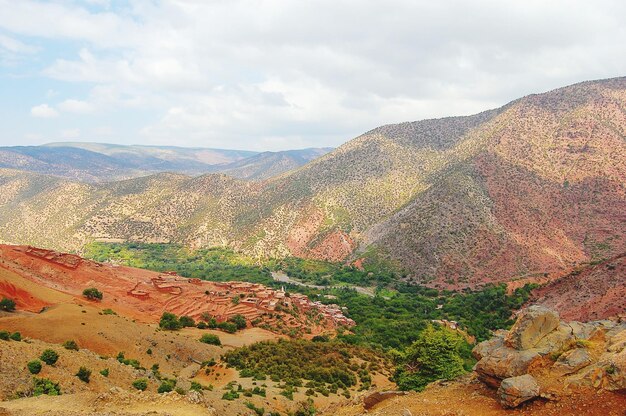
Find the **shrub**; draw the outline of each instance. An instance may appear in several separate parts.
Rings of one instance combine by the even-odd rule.
[[[102,310],[102,313],[105,315],[117,315],[117,313],[111,309],[109,308]]]
[[[223,400],[227,400],[231,401],[236,399],[240,397],[240,396],[237,392],[233,391],[229,391],[225,393],[224,393],[222,397]]]
[[[217,324],[217,328],[222,330],[228,333],[234,333],[236,332],[238,328],[237,327],[234,323],[230,322],[222,322]]]
[[[48,365],[54,365],[57,361],[59,357],[58,353],[51,349],[46,349],[39,358]]]
[[[185,395],[186,393],[186,392],[183,388],[179,387],[178,387],[174,390],[180,395]]]
[[[198,391],[198,392],[203,390],[203,386],[199,383],[194,381],[191,381],[191,385],[190,390],[193,391]]]
[[[40,360],[33,360],[27,363],[27,367],[30,373],[33,374],[39,374],[42,368],[42,365]]]
[[[167,312],[163,312],[159,323],[159,327],[166,330],[178,330],[182,328],[182,324],[176,315],[172,313]]]
[[[246,318],[242,315],[238,314],[229,318],[228,321],[236,325],[237,329],[243,329],[247,327]]]
[[[83,291],[83,296],[88,299],[91,300],[102,300],[103,298],[103,294],[96,288],[90,287],[92,288],[88,288]]]
[[[1,331],[0,332],[0,340],[9,341],[10,339],[10,333],[7,331],[3,330]]]
[[[33,381],[34,385],[33,394],[34,396],[38,396],[43,394],[53,396],[57,396],[61,394],[61,392],[59,384],[54,382],[49,379],[33,377]]]
[[[22,340],[21,333],[19,332],[15,332],[10,335],[10,339],[14,340],[15,341],[20,341]]]
[[[148,380],[145,378],[140,378],[138,379],[137,379],[132,382],[132,386],[136,389],[141,391],[145,391],[147,389],[148,385]]]
[[[193,327],[195,326],[195,322],[191,317],[187,316],[183,316],[181,317],[180,317],[179,321],[182,327]]]
[[[82,381],[86,383],[89,383],[91,374],[91,370],[90,370],[83,366],[81,366],[76,374],[77,377]]]
[[[77,344],[74,340],[67,340],[62,344],[65,349],[78,351],[79,349],[78,345]]]
[[[164,393],[173,391],[176,385],[176,381],[174,380],[163,380],[161,384],[158,388],[158,393]]]
[[[313,343],[314,342],[327,342],[330,340],[328,335],[317,335],[312,338]]]
[[[0,310],[8,312],[13,312],[15,309],[16,305],[14,300],[7,298],[3,298],[0,302]]]
[[[148,355],[152,355],[153,353],[152,349],[150,348],[149,347],[146,351],[147,356]]]
[[[109,370],[110,369],[106,368],[104,369],[99,372],[102,376],[107,377],[109,376]]]
[[[201,338],[200,337],[200,342],[201,342],[212,345],[217,345],[217,346],[221,345],[221,343],[220,339],[217,335],[211,334],[203,334]]]
[[[207,324],[204,322],[202,321],[200,322],[195,326],[199,329],[205,329],[207,328]]]

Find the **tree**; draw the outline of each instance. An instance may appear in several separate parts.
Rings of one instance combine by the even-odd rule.
[[[58,353],[51,349],[46,349],[39,358],[48,365],[54,365],[57,361],[59,357]]]
[[[19,332],[15,332],[10,335],[10,339],[16,341],[20,341],[22,340],[21,333]]]
[[[178,330],[182,328],[182,324],[176,315],[172,313],[167,312],[163,312],[159,324],[160,328],[168,330]]]
[[[221,343],[220,339],[217,335],[211,334],[203,334],[201,338],[200,337],[200,342],[201,342],[212,345],[221,345]]]
[[[102,300],[103,298],[103,294],[97,288],[91,287],[92,288],[88,288],[83,291],[83,296],[88,299],[91,300]]]
[[[76,375],[80,380],[86,383],[89,383],[91,372],[90,370],[83,366],[82,365]]]
[[[399,364],[395,376],[396,382],[402,390],[414,390],[421,391],[429,383],[441,379],[450,380],[464,373],[463,362],[460,352],[465,340],[457,333],[445,328],[437,329],[430,325],[419,335],[417,340],[403,353],[398,353],[396,359]]]
[[[0,310],[2,310],[8,312],[12,312],[16,309],[16,304],[14,300],[7,298],[3,298],[0,302]]]
[[[34,377],[33,380],[34,385],[33,392],[33,396],[38,396],[44,394],[52,396],[57,396],[61,394],[59,383],[56,383],[49,379],[39,378]]]
[[[191,327],[195,326],[195,322],[191,317],[187,316],[182,316],[179,321],[182,327]]]
[[[42,365],[40,360],[33,360],[27,363],[27,367],[30,373],[33,374],[39,374],[42,368]]]
[[[247,327],[246,318],[242,315],[238,314],[229,318],[228,321],[231,322],[236,325],[237,329],[243,329]]]

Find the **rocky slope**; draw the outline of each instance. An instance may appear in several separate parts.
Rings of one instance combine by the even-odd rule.
[[[0,170],[0,240],[76,250],[93,238],[150,241],[174,241],[196,246],[226,245],[260,256],[292,255],[333,260],[384,258],[405,268],[412,280],[437,286],[473,286],[490,281],[505,281],[570,270],[581,263],[612,257],[626,251],[626,110],[626,77],[578,84],[513,101],[502,108],[467,117],[456,117],[384,126],[367,133],[299,169],[261,183],[247,183],[216,174],[196,178],[167,174],[104,185],[92,186],[8,170]]]

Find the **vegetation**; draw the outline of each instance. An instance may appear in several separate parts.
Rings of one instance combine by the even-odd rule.
[[[176,382],[175,380],[165,379],[167,380],[163,380],[157,390],[158,393],[163,393],[170,392],[174,390],[176,386]]]
[[[51,349],[46,349],[41,355],[40,357],[41,361],[45,362],[48,365],[54,365],[57,361],[59,357],[58,353]]]
[[[123,352],[119,352],[116,358],[118,362],[119,362],[125,365],[128,365],[136,369],[138,369],[142,368],[139,361],[135,359],[131,359],[125,358],[125,353]]]
[[[201,338],[200,337],[200,342],[206,343],[207,344],[220,346],[221,344],[220,338],[216,335],[212,334],[203,334]]]
[[[108,368],[106,368],[104,369],[99,372],[102,376],[107,377],[108,377],[110,372]]]
[[[40,378],[34,377],[33,380],[34,386],[33,391],[33,395],[36,396],[43,395],[43,394],[51,396],[57,396],[61,394],[61,390],[59,384],[52,381],[52,380],[44,378]]]
[[[181,316],[179,320],[182,327],[193,327],[195,326],[195,322],[191,317],[187,316]]]
[[[183,326],[178,318],[175,314],[167,312],[163,312],[159,323],[159,327],[166,330],[180,330]]]
[[[40,372],[42,368],[42,364],[40,360],[33,360],[27,363],[27,367],[30,373],[35,375],[40,373]]]
[[[227,365],[237,368],[241,377],[252,377],[256,380],[265,380],[268,376],[274,381],[285,381],[284,392],[287,396],[292,396],[293,388],[303,386],[305,380],[310,388],[322,394],[332,391],[336,393],[338,389],[346,389],[360,384],[362,388],[368,388],[371,382],[370,371],[367,367],[363,368],[359,362],[371,363],[374,368],[379,368],[385,364],[384,360],[370,349],[358,347],[335,341],[324,343],[301,340],[280,340],[276,342],[261,342],[235,349],[226,353],[223,358]]]
[[[22,337],[20,332],[15,332],[10,335],[10,339],[18,342],[22,340]]]
[[[91,300],[101,300],[103,299],[103,295],[101,291],[100,291],[96,288],[90,287],[92,288],[86,288],[83,292],[83,296],[88,299]]]
[[[89,383],[91,374],[91,370],[90,370],[83,366],[81,366],[76,374],[77,377],[82,381],[86,383]]]
[[[430,324],[412,345],[403,352],[397,353],[396,358],[397,369],[395,376],[395,380],[401,390],[422,390],[429,383],[440,379],[449,380],[461,375],[466,371],[461,351],[466,343],[460,334],[445,328],[435,328]]]
[[[4,330],[0,330],[0,340],[9,341],[10,339],[10,332]]]
[[[147,389],[148,385],[148,380],[145,378],[140,378],[138,379],[137,379],[132,382],[132,386],[136,389],[141,391],[145,391]]]
[[[79,350],[78,344],[73,340],[67,340],[62,344],[65,349],[77,351]]]
[[[7,298],[3,298],[0,302],[0,310],[7,312],[11,312],[15,311],[16,305],[15,301],[13,299]]]

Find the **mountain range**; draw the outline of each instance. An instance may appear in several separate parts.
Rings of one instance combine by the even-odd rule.
[[[193,247],[226,246],[259,256],[297,256],[339,261],[387,262],[400,269],[408,280],[441,287],[472,287],[484,283],[557,275],[584,263],[611,258],[626,251],[626,77],[577,84],[541,94],[528,95],[502,107],[471,116],[417,121],[378,127],[303,165],[281,162],[287,171],[262,166],[276,166],[277,155],[218,153],[232,167],[216,172],[193,177],[183,173],[163,173],[104,183],[78,182],[79,173],[53,177],[46,167],[25,169],[2,152],[5,169],[0,169],[0,241],[79,251],[92,240],[119,241],[180,242]],[[32,155],[21,152],[30,164]],[[265,179],[258,182],[239,178]]]

